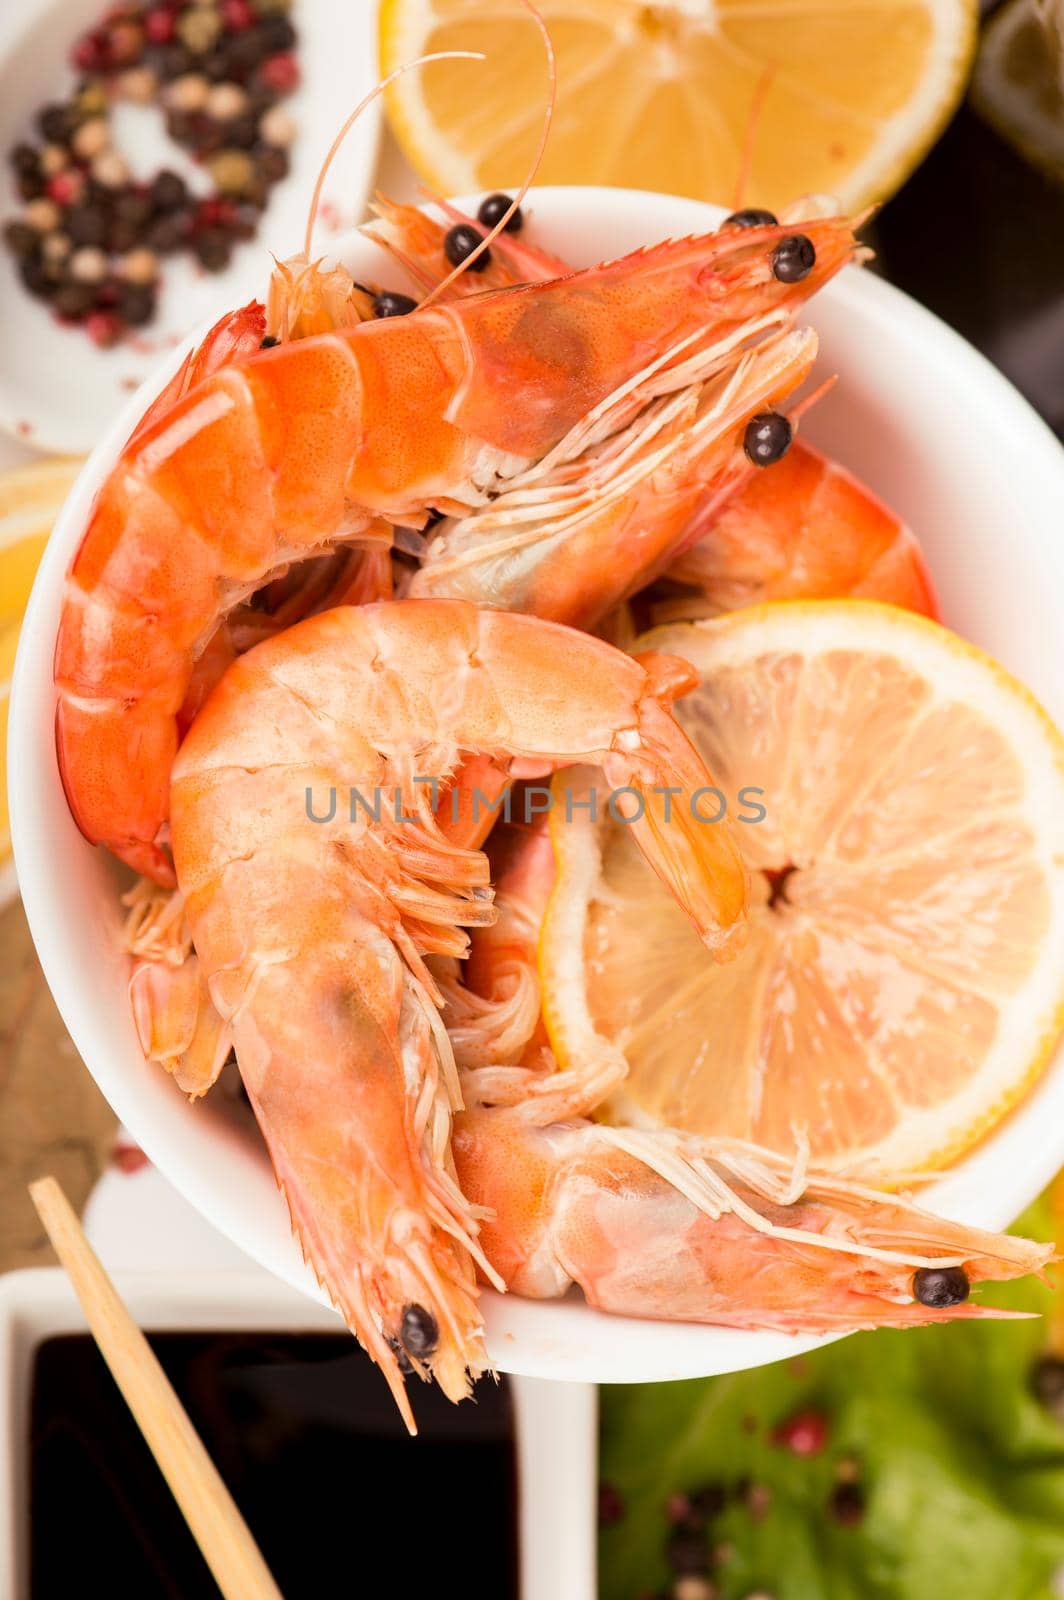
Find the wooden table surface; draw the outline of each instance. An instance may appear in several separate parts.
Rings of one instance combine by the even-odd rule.
[[[30,1180],[53,1173],[79,1212],[110,1156],[116,1125],[115,1116],[95,1086],[62,1023],[39,966],[20,901],[16,899],[0,913],[0,1271],[55,1261],[26,1192]]]

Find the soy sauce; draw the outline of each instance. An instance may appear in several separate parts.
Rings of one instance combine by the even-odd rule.
[[[517,1595],[515,1475],[510,1397],[505,1386],[482,1380],[474,1401],[452,1406],[435,1387],[411,1380],[420,1435],[409,1439],[380,1375],[348,1335],[162,1333],[148,1338],[256,1538],[286,1600],[357,1593],[368,1596],[434,1593],[441,1583],[488,1600],[510,1600]],[[60,1600],[84,1590],[165,1600],[217,1600],[219,1592],[90,1336],[50,1338],[39,1346],[32,1379],[30,1457],[30,1600]]]

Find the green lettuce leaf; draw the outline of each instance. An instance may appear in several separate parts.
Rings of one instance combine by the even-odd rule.
[[[754,1590],[787,1600],[1054,1600],[1053,1574],[1064,1565],[1064,1429],[1030,1393],[1030,1371],[1047,1340],[1044,1314],[1054,1307],[1054,1290],[1028,1281],[987,1291],[980,1299],[1040,1313],[1037,1319],[858,1334],[810,1355],[762,1369],[702,1381],[602,1389],[602,1479],[619,1494],[624,1514],[601,1534],[601,1600],[631,1600],[669,1588],[667,1498],[711,1483],[732,1486],[725,1509],[712,1523],[709,1542],[727,1552],[712,1574],[722,1600],[742,1600]],[[829,1426],[824,1448],[803,1458],[772,1439],[777,1426],[803,1410],[819,1413]],[[829,1509],[832,1492],[845,1472],[855,1472],[865,1497],[864,1515],[851,1527]],[[1016,1227],[1033,1237],[1052,1238],[1053,1222],[1044,1199]]]

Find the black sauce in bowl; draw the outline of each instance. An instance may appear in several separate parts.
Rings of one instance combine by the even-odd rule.
[[[483,1380],[473,1401],[453,1407],[434,1386],[414,1383],[412,1396],[421,1434],[408,1438],[380,1375],[348,1335],[165,1333],[149,1335],[150,1342],[247,1520],[286,1600],[352,1593],[369,1595],[431,1593],[443,1582],[487,1600],[511,1600],[517,1594],[515,1478],[511,1405],[507,1387]],[[48,1339],[38,1350],[32,1379],[30,1457],[30,1600],[56,1600],[84,1589],[164,1600],[215,1600],[219,1593],[91,1337],[75,1335]]]

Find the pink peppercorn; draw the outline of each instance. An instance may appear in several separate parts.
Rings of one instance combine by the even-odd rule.
[[[773,1432],[773,1442],[800,1456],[813,1456],[824,1448],[830,1431],[828,1421],[821,1413],[810,1410],[797,1413],[779,1425]]]
[[[259,70],[260,81],[268,87],[281,94],[290,92],[298,85],[300,78],[299,66],[293,54],[289,52],[280,52],[266,59]]]
[[[176,28],[175,15],[171,10],[155,9],[146,13],[143,24],[147,39],[153,44],[160,45],[169,43],[173,40]]]
[[[243,31],[252,26],[255,20],[255,16],[247,0],[224,0],[221,9],[222,20],[226,28],[232,32],[238,32]]]
[[[122,331],[120,319],[112,311],[98,310],[91,313],[85,320],[85,330],[96,345],[100,347],[109,347],[116,343]]]

